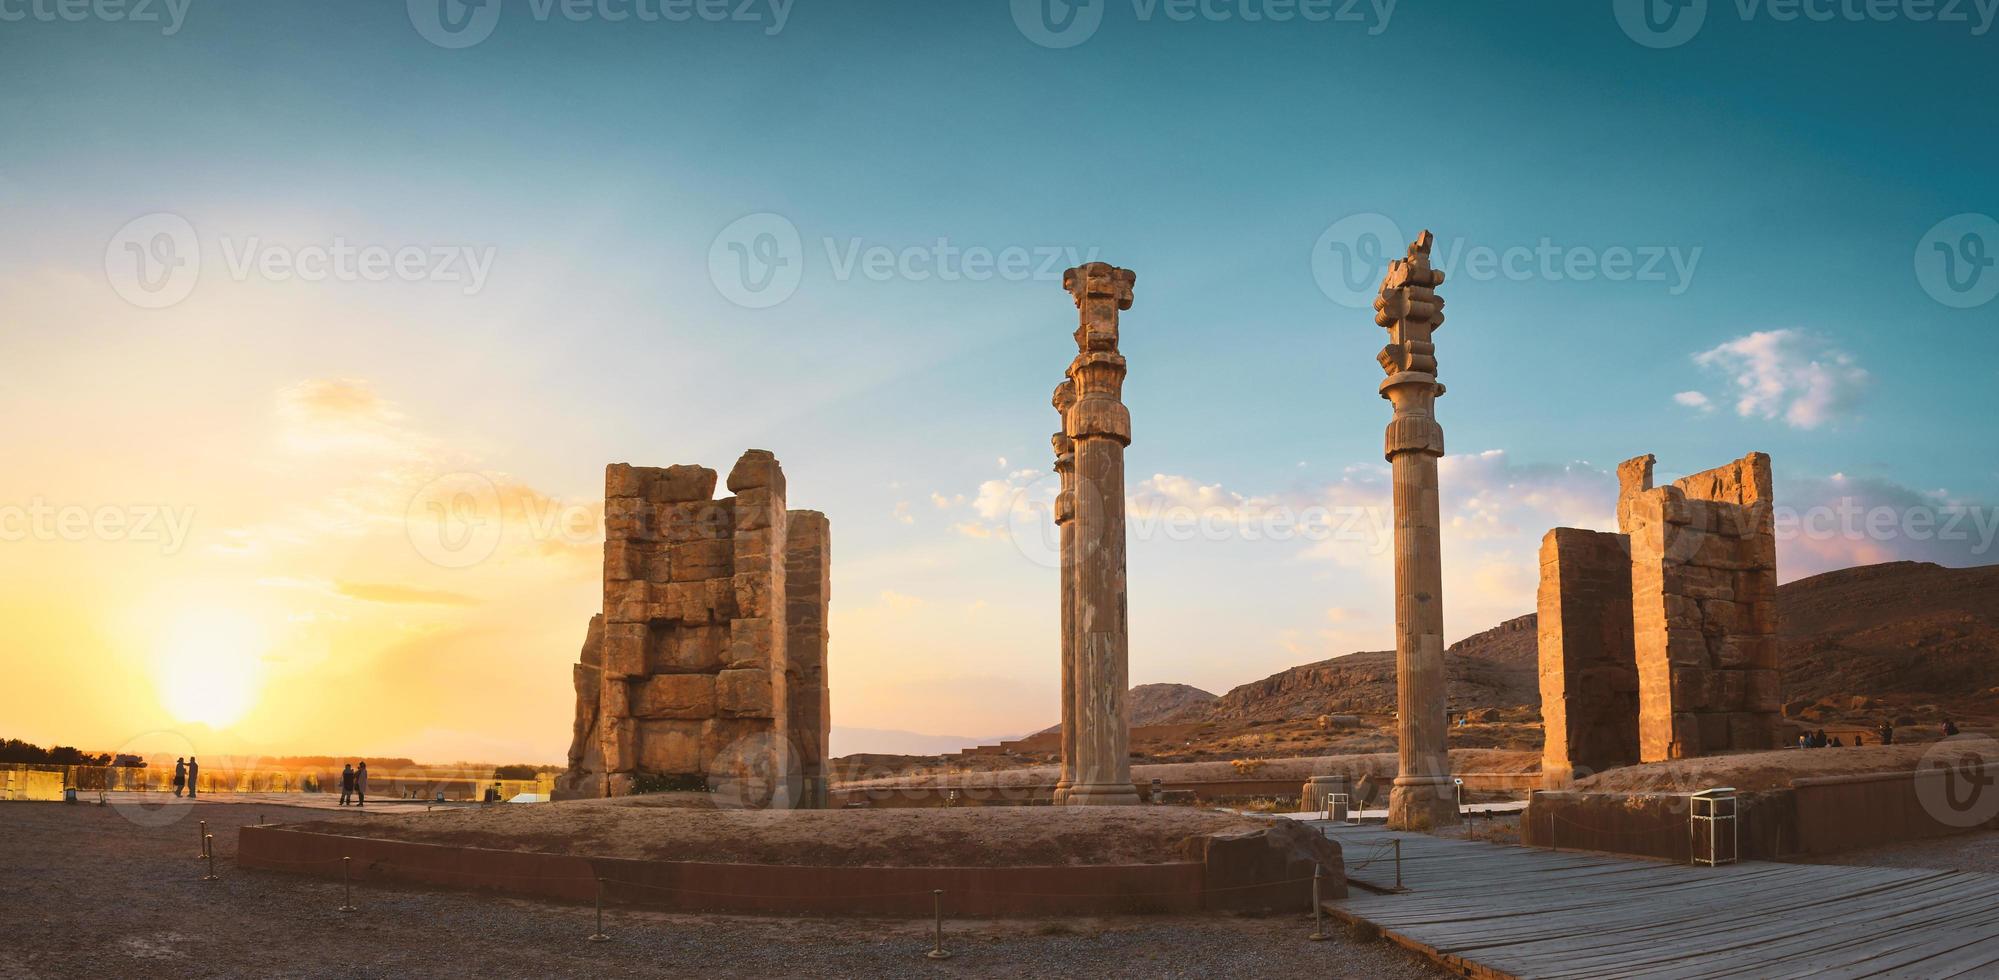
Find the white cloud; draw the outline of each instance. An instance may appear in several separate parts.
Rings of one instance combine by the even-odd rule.
[[[1736,412],[1745,418],[1783,419],[1791,427],[1812,430],[1843,415],[1856,404],[1870,377],[1852,356],[1801,330],[1782,329],[1749,333],[1695,356],[1697,365],[1727,375],[1734,384]]]
[[[1675,402],[1683,406],[1696,409],[1703,412],[1711,412],[1714,406],[1708,396],[1700,391],[1681,391],[1674,395]]]
[[[896,502],[893,509],[893,516],[896,521],[905,525],[913,525],[915,520],[911,510],[911,503],[905,500]]]

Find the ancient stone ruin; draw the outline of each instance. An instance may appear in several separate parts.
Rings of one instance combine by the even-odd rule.
[[[612,464],[606,470],[603,612],[592,620],[580,661],[574,668],[577,707],[568,770],[558,782],[559,797],[599,797],[666,789],[709,789],[723,805],[819,808],[826,806],[830,717],[826,665],[831,532],[823,513],[786,510],[786,480],[773,454],[751,449],[740,458],[726,480],[733,496],[714,500],[717,472],[691,464],[659,468]]]
[[[1438,460],[1444,453],[1443,433],[1434,416],[1434,401],[1446,391],[1438,381],[1433,332],[1442,325],[1444,301],[1434,292],[1445,276],[1429,264],[1433,235],[1426,230],[1409,246],[1405,258],[1392,261],[1374,305],[1376,323],[1389,331],[1389,342],[1376,357],[1387,376],[1377,390],[1394,408],[1385,437],[1385,455],[1391,464],[1395,528],[1394,559],[1398,696],[1398,773],[1390,794],[1388,824],[1395,829],[1421,830],[1459,823],[1459,809],[1448,760],[1448,711],[1444,651]]]
[[[1064,690],[1063,772],[1070,782],[1060,788],[1063,803],[1077,805],[1125,805],[1139,803],[1129,765],[1128,650],[1124,453],[1131,440],[1130,414],[1120,397],[1128,366],[1118,347],[1119,314],[1132,306],[1135,273],[1098,261],[1068,270],[1063,282],[1080,314],[1074,336],[1079,351],[1067,370],[1068,382],[1054,394],[1065,425],[1055,441],[1064,489],[1055,509],[1062,527]]]
[[[1539,653],[1545,741],[1543,770],[1551,784],[1563,784],[1579,774],[1629,764],[1777,746],[1782,698],[1775,598],[1777,585],[1770,458],[1754,452],[1726,466],[1694,474],[1665,487],[1653,487],[1653,455],[1638,457],[1619,465],[1618,534],[1556,527],[1542,541],[1539,601]]]

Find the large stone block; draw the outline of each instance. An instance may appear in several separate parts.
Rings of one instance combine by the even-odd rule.
[[[679,581],[693,581],[727,577],[733,574],[733,547],[730,539],[703,539],[669,544],[669,550],[673,579]]]
[[[698,673],[711,674],[724,666],[726,628],[719,626],[661,622],[656,629],[656,634],[647,662],[649,672],[656,674],[681,674]]]
[[[637,694],[633,702],[632,715],[642,719],[706,719],[716,714],[716,682],[713,674],[666,674],[650,677],[635,684]]]
[[[728,667],[734,669],[761,668],[768,670],[774,661],[777,639],[772,621],[766,618],[741,618],[731,621],[729,628],[729,645],[726,659]]]
[[[724,717],[745,717],[770,718],[775,716],[773,700],[772,678],[770,669],[749,668],[745,669],[725,669],[716,675],[716,703],[719,714]]]
[[[704,770],[702,755],[704,722],[695,720],[649,720],[636,723],[638,750],[636,768],[648,773],[668,775],[701,774]]]
[[[647,673],[646,660],[648,628],[645,623],[606,622],[604,629],[602,648],[602,668],[606,675],[630,677]]]
[[[675,465],[660,469],[648,469],[644,497],[655,503],[697,502],[710,500],[713,496],[718,476],[714,470],[694,465]]]
[[[741,497],[745,492],[758,489],[773,490],[781,499],[786,489],[784,474],[774,454],[767,450],[751,449],[742,455],[731,470],[727,482],[729,490]]]

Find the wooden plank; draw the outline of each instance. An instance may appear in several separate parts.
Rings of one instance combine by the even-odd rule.
[[[1403,876],[1412,891],[1391,895],[1359,895],[1327,906],[1340,919],[1373,923],[1392,939],[1464,975],[1565,978],[1707,976],[1747,973],[1758,976],[1999,975],[1999,876],[1932,870],[1747,863],[1713,868],[1696,868],[1582,852],[1559,852],[1343,827],[1330,834],[1354,855],[1375,851],[1395,836],[1403,840]]]

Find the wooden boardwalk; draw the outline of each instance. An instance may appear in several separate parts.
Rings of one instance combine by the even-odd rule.
[[[1396,880],[1391,841],[1400,838],[1405,892],[1380,895],[1355,886],[1349,899],[1327,903],[1327,911],[1343,919],[1372,923],[1393,939],[1467,976],[1541,978],[1760,977],[1999,977],[1999,875],[1948,871],[1751,862],[1714,868],[1397,833],[1372,826],[1331,826],[1328,832],[1345,847],[1350,881],[1389,888]]]

